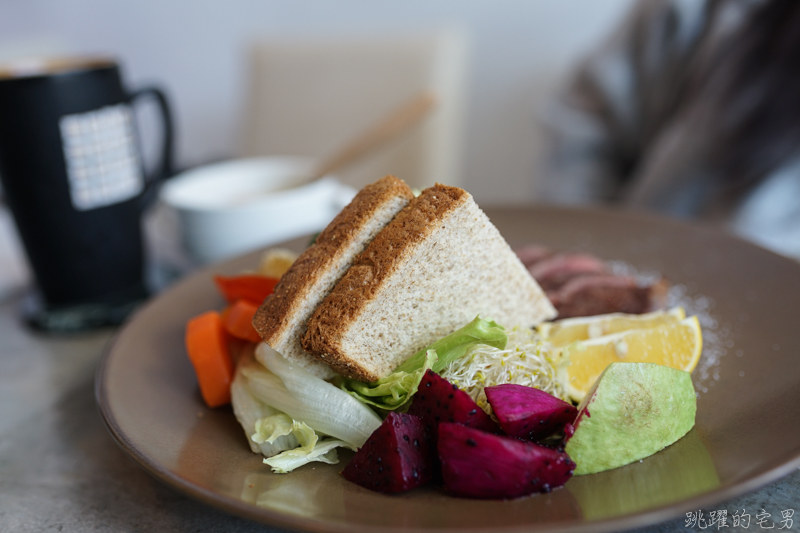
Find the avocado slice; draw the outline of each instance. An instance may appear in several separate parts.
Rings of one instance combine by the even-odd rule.
[[[576,464],[575,475],[595,473],[619,467],[652,455],[681,438],[695,425],[696,397],[690,373],[651,363],[613,363],[608,366],[581,403],[574,425],[574,431],[567,441],[565,451]]]

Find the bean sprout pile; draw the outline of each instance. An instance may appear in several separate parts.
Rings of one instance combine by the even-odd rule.
[[[476,345],[461,358],[451,363],[440,375],[469,394],[484,411],[491,414],[491,408],[482,389],[487,386],[511,383],[538,388],[555,396],[568,401],[564,387],[556,378],[555,363],[556,352],[549,343],[543,340],[531,329],[517,326],[508,331],[508,342],[506,348],[502,350],[485,345]]]

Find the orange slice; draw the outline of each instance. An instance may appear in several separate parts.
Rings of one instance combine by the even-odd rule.
[[[677,307],[667,310],[662,310],[644,314],[632,314],[616,313],[584,317],[569,318],[541,324],[537,328],[540,335],[556,347],[562,347],[579,340],[585,340],[632,329],[642,329],[677,323],[685,318],[685,313],[682,307]]]
[[[664,324],[648,328],[630,330],[581,341],[576,341],[563,348],[557,370],[558,377],[566,387],[569,395],[573,400],[580,402],[606,367],[613,362],[648,362],[692,372],[698,363],[702,350],[702,334],[698,319],[693,316],[677,322]]]

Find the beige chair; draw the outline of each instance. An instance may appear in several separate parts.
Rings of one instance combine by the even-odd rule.
[[[414,187],[424,187],[437,182],[455,185],[460,183],[459,163],[461,143],[466,55],[465,39],[461,33],[445,31],[426,35],[285,38],[265,40],[254,44],[249,62],[249,91],[244,108],[242,156],[295,155],[322,158],[331,154],[378,120],[423,90],[435,93],[437,103],[432,112],[422,121],[337,174],[342,181],[358,188],[387,174],[394,174]]]

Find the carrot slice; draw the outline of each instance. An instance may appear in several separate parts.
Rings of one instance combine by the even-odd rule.
[[[228,302],[232,304],[241,299],[249,300],[260,305],[273,291],[279,280],[278,278],[267,277],[255,274],[247,274],[243,275],[226,277],[218,275],[213,278],[223,296]]]
[[[253,318],[259,306],[259,305],[248,300],[240,299],[230,306],[223,312],[222,317],[223,324],[228,333],[237,338],[246,340],[257,343],[261,341],[261,337],[252,325]]]
[[[194,367],[203,399],[209,407],[218,407],[230,403],[230,385],[233,379],[234,367],[228,346],[229,336],[223,325],[220,314],[215,311],[210,311],[191,319],[187,324],[185,338],[185,343],[189,358]]]

